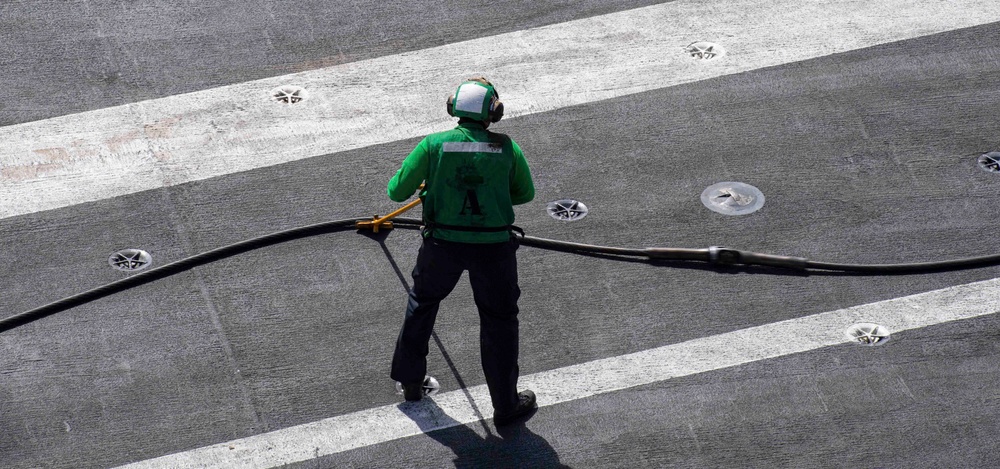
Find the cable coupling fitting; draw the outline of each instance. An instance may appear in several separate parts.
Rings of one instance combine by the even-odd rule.
[[[709,262],[713,264],[726,265],[755,265],[776,267],[800,270],[806,270],[808,261],[805,258],[797,257],[773,255],[746,251],[735,250],[717,246],[713,246],[708,249]]]
[[[741,252],[737,250],[734,250],[719,246],[710,246],[708,249],[708,261],[713,264],[732,265],[742,263],[740,262],[741,256]]]

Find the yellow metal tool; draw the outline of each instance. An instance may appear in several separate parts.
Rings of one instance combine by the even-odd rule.
[[[373,233],[378,233],[380,228],[389,229],[393,229],[393,226],[390,220],[395,217],[422,203],[419,197],[417,199],[381,218],[377,214],[373,216],[373,220],[359,220],[356,224],[356,229],[372,229]],[[422,183],[417,190],[418,193],[426,186]]]

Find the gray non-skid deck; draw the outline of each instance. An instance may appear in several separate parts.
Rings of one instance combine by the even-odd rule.
[[[536,201],[516,208],[518,225],[534,236],[614,246],[730,247],[834,262],[883,263],[939,260],[995,253],[1000,177],[977,168],[975,156],[1000,146],[996,133],[1000,48],[1000,24],[992,24],[506,120],[495,126],[522,145],[535,178]],[[0,335],[0,466],[15,468],[115,466],[398,402],[387,371],[420,238],[410,229],[374,236],[344,233],[302,239],[240,255],[115,295]],[[859,467],[988,467],[1000,464],[996,430],[1000,319],[991,315],[898,333],[886,347],[835,346],[657,383],[542,408],[525,426],[503,432],[475,423],[318,458],[292,467],[556,467]],[[61,91],[1,105],[4,125],[273,75],[388,53],[428,20],[440,21],[407,44],[417,49],[450,41],[640,6],[647,2],[588,2],[584,7],[501,1],[475,14],[480,22],[504,17],[477,35],[449,20],[450,7],[411,11],[400,5],[331,7],[301,0],[283,14],[261,1],[259,7],[275,15],[229,15],[214,3],[183,8],[143,1],[112,26],[117,2],[47,3],[45,9],[14,1],[0,8],[5,38],[17,39],[14,56],[47,55],[1,78],[7,90],[52,89]],[[409,139],[0,221],[0,312],[11,315],[123,277],[104,261],[117,248],[142,247],[160,264],[281,229],[390,211],[383,185],[418,139]],[[521,247],[520,252],[522,375],[784,320],[997,277],[1000,267],[916,275],[864,276],[629,262]],[[466,279],[441,306],[429,369],[447,391],[484,383],[479,363],[478,318]],[[762,189],[768,203],[753,215],[730,217],[708,211],[698,199],[703,188],[720,181],[743,181]],[[586,219],[566,224],[546,215],[547,201],[576,198],[592,208]],[[164,41],[143,46],[113,28],[137,27],[138,17],[149,21]],[[241,32],[226,40],[211,19],[226,18]]]

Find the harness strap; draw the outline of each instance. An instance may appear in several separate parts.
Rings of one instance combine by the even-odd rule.
[[[464,226],[450,225],[433,222],[425,222],[425,231],[432,231],[439,228],[448,230],[470,232],[502,232],[506,231],[511,232],[516,232],[520,233],[522,237],[526,235],[523,229],[514,225],[507,225],[496,227],[484,227]]]

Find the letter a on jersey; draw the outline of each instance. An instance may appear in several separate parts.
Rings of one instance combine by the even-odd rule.
[[[471,215],[482,215],[481,209],[479,205],[478,197],[475,190],[467,190],[466,197],[464,201],[462,211],[458,214],[462,215],[466,215],[466,210],[471,208]]]

